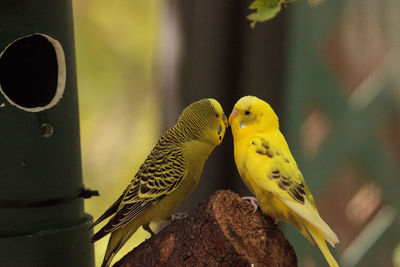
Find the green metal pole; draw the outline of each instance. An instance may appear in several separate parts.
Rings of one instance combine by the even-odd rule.
[[[83,197],[91,195],[85,190],[82,182],[78,106],[75,61],[72,8],[71,0],[37,0],[33,1],[3,0],[0,3],[0,235],[0,266],[94,266],[94,251],[89,239],[92,233],[87,229],[92,220],[90,215],[84,213]]]

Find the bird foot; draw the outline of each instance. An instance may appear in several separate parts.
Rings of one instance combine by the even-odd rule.
[[[252,213],[255,213],[257,210],[259,205],[258,201],[255,197],[249,196],[244,197],[240,198],[244,200],[249,200],[251,203],[254,209]]]
[[[185,216],[186,216],[186,212],[178,212],[176,213],[175,213],[171,216],[171,220],[172,222],[182,218]]]

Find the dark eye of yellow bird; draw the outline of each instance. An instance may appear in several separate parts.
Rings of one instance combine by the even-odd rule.
[[[245,115],[250,115],[250,111],[248,110],[246,110],[245,113]]]
[[[218,118],[219,118],[219,114],[215,114],[215,117]]]

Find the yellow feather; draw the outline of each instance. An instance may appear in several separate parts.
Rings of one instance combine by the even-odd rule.
[[[121,196],[91,227],[96,225],[108,217],[112,216],[108,223],[99,230],[92,238],[93,243],[111,232],[102,266],[109,266],[116,254],[130,237],[137,231],[140,226],[148,224],[153,221],[168,220],[178,205],[198,184],[205,161],[216,146],[222,142],[227,125],[227,119],[219,103],[213,99],[203,99],[192,104],[185,108],[180,117],[178,123],[166,131],[159,140]]]
[[[246,185],[257,198],[263,213],[292,224],[313,244],[319,248],[331,266],[338,266],[326,245],[325,239],[333,246],[340,241],[337,236],[319,214],[310,191],[292,155],[285,139],[279,129],[278,117],[267,103],[253,96],[247,96],[242,98],[236,103],[229,119],[234,140],[234,146],[235,160],[238,171]]]

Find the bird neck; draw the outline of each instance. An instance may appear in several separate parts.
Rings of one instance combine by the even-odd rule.
[[[259,125],[254,124],[249,126],[245,125],[241,127],[238,125],[233,126],[232,128],[232,132],[234,139],[235,143],[246,139],[257,134],[267,134],[273,132],[278,129],[280,128],[276,127],[260,127],[260,125]]]

